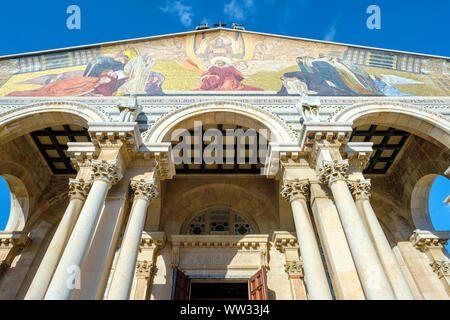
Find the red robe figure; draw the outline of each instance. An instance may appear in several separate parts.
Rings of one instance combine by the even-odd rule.
[[[199,90],[206,90],[229,91],[263,91],[263,89],[258,88],[242,84],[241,82],[244,78],[242,74],[233,66],[229,63],[227,63],[229,59],[222,57],[218,57],[211,60],[214,65],[209,68],[208,71],[203,74],[201,78],[202,84]]]

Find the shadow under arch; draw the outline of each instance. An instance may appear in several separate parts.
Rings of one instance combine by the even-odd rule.
[[[89,122],[110,122],[111,120],[105,113],[91,106],[72,102],[65,102],[61,101],[55,102],[45,102],[22,106],[4,113],[0,113],[0,144],[6,143],[18,137],[33,131],[48,127],[66,124],[72,124],[87,128]]]
[[[430,112],[416,106],[400,103],[382,103],[370,102],[355,105],[345,108],[335,114],[330,118],[330,122],[353,122],[353,127],[365,124],[371,124],[382,125],[392,127],[412,133],[441,147],[450,148],[450,122],[444,117],[436,113]]]
[[[219,182],[215,183],[208,183],[195,187],[184,193],[178,196],[178,200],[169,206],[165,206],[169,209],[166,213],[165,223],[160,227],[171,233],[180,234],[186,229],[187,224],[201,211],[213,207],[222,207],[229,208],[240,214],[252,224],[258,232],[262,232],[267,233],[268,230],[275,228],[278,224],[277,215],[271,215],[270,205],[264,197],[260,197],[246,188],[228,183]],[[192,199],[201,199],[201,201],[196,201]],[[237,195],[241,198],[236,199]]]
[[[248,128],[252,128],[257,130],[264,128],[269,130],[275,141],[280,142],[296,142],[297,138],[295,132],[278,116],[262,108],[246,104],[227,101],[218,101],[216,102],[209,102],[190,105],[176,109],[163,116],[152,125],[143,135],[146,144],[163,142],[168,139],[168,135],[175,127],[180,126],[185,120],[197,120],[201,121],[205,124],[209,124],[213,123],[218,124],[223,121],[217,120],[217,114],[225,113],[232,114],[228,122],[225,118],[224,120],[227,124],[238,124]],[[216,116],[215,120],[211,117]]]

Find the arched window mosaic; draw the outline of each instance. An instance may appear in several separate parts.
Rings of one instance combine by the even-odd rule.
[[[210,209],[196,216],[188,225],[188,234],[200,235],[203,234],[233,234],[242,235],[254,233],[254,229],[248,221],[248,220],[237,213],[229,209]]]

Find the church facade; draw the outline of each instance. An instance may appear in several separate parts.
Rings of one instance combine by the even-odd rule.
[[[339,44],[223,28],[219,28],[0,58],[0,175],[7,181],[11,194],[11,213],[5,230],[0,232],[0,299],[194,300],[213,299],[272,300],[422,300],[450,298],[450,259],[444,246],[450,237],[448,231],[435,231],[429,215],[428,196],[436,176],[450,176],[450,58]]]

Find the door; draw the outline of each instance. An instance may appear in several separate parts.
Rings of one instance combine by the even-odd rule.
[[[189,300],[190,298],[190,281],[189,277],[182,272],[182,271],[177,268],[174,268],[173,273],[173,279],[172,292],[171,299],[174,300]]]
[[[250,278],[248,282],[249,292],[249,299],[252,300],[268,300],[268,299],[267,276],[265,267],[262,267],[259,271]]]

